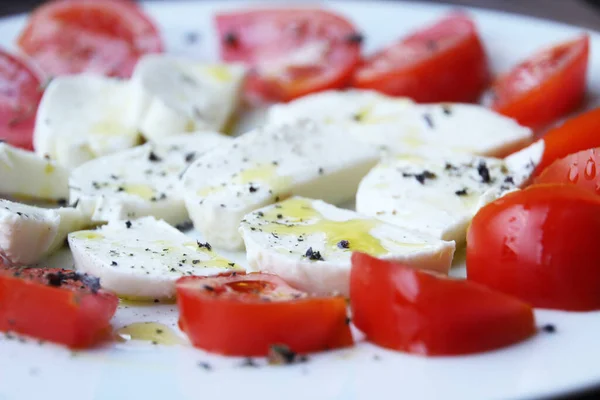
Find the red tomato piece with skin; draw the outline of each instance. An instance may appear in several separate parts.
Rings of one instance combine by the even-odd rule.
[[[475,283],[413,269],[396,262],[377,259],[365,254],[353,253],[350,283],[350,298],[354,324],[366,334],[368,340],[383,347],[420,355],[435,356],[468,354],[492,350],[522,341],[533,335],[536,331],[532,307],[519,300]]]
[[[354,74],[353,85],[359,88],[376,90],[392,96],[407,96],[418,102],[476,102],[490,80],[490,75],[487,57],[474,23],[466,14],[452,14],[432,25],[416,32],[367,58]]]
[[[596,194],[600,194],[600,147],[579,152],[557,160],[544,170],[535,180],[535,184],[550,184],[554,183],[563,184],[573,184],[586,189]]]
[[[99,280],[88,275],[60,269],[20,268],[6,268],[0,271],[0,331],[14,332],[57,343],[76,349],[91,347],[109,338],[111,332],[110,321],[116,310],[119,301],[116,296],[99,288]]]
[[[58,0],[49,2],[37,8],[32,14],[18,39],[18,44],[23,51],[35,60],[42,70],[49,76],[72,74],[87,72],[126,78],[130,76],[137,61],[143,54],[160,52],[164,49],[157,27],[134,1],[122,0]]]
[[[11,145],[33,151],[32,137],[37,109],[42,96],[41,83],[36,73],[23,61],[1,50],[0,51],[0,104],[0,141],[5,141]]]
[[[347,85],[354,69],[359,62],[362,37],[351,23],[342,17],[329,11],[317,9],[261,9],[220,14],[216,16],[216,25],[220,40],[220,49],[222,60],[230,62],[244,62],[252,67],[247,80],[247,89],[251,96],[273,101],[288,101],[307,94],[323,90],[341,88]]]
[[[315,352],[353,345],[353,341],[347,320],[345,299],[341,296],[332,296],[324,297],[308,295],[289,286],[280,278],[274,275],[260,273],[238,274],[205,278],[192,276],[179,279],[176,286],[177,294],[177,301],[180,311],[179,326],[188,336],[194,346],[216,353],[238,356],[267,356],[271,345],[285,345],[297,353]]]
[[[575,109],[582,103],[585,94],[589,49],[589,38],[586,34],[574,40],[541,51],[519,64],[506,74],[497,79],[492,88],[492,102],[491,106],[495,111],[515,119],[522,125],[528,126],[536,130],[549,125]]]
[[[589,191],[573,185],[556,185],[546,184],[533,186],[505,196],[483,207],[474,217],[467,236],[467,273],[468,279],[522,299],[535,307],[575,311],[600,310],[600,247],[597,242],[600,229],[600,198]]]
[[[576,116],[569,119],[559,126],[551,129],[546,133],[542,139],[544,143],[544,152],[541,161],[537,166],[534,175],[539,175],[544,169],[557,160],[579,151],[600,147],[600,108],[596,108]]]

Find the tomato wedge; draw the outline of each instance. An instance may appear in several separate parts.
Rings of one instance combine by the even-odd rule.
[[[118,297],[99,288],[99,280],[85,274],[59,269],[18,269],[8,268],[0,271],[0,331],[8,331],[31,336],[65,345],[71,348],[85,348],[90,347],[109,337],[111,331],[109,322],[116,310],[118,303]]]
[[[353,253],[352,258],[350,297],[354,324],[366,334],[368,340],[384,347],[411,353],[430,356],[467,354],[491,350],[512,344],[526,339],[535,333],[534,315],[531,307],[515,298],[488,289],[477,284],[410,268],[396,262],[377,259],[365,254]]]
[[[362,37],[351,23],[342,17],[331,12],[317,9],[262,9],[220,14],[216,16],[216,24],[220,40],[221,56],[223,60],[245,62],[253,67],[247,80],[248,90],[256,97],[276,101],[287,101],[306,94],[328,89],[341,88],[347,84],[355,67],[359,61]]]
[[[584,97],[589,50],[589,38],[586,33],[577,39],[541,51],[519,64],[506,74],[502,76],[492,85],[492,108],[500,113],[516,119],[520,124],[536,129],[544,127],[554,122],[580,105]]]
[[[29,150],[33,150],[32,138],[36,113],[42,95],[41,84],[37,75],[21,60],[1,50],[0,52],[0,141],[4,141],[14,146]]]
[[[538,175],[548,166],[555,161],[568,155],[583,150],[600,147],[600,116],[600,108],[596,108],[569,119],[561,125],[549,130],[542,139],[544,143],[544,152],[541,161],[536,168],[535,175]]]
[[[276,275],[257,273],[204,278],[200,277],[184,277],[177,281],[177,300],[180,311],[179,326],[189,337],[194,346],[213,352],[229,355],[244,356],[266,356],[273,345],[283,345],[298,353],[314,352],[352,345],[353,341],[347,320],[345,299],[341,296],[318,297],[310,295],[292,288]]]
[[[536,178],[535,184],[554,183],[573,184],[586,189],[596,194],[600,194],[600,147],[594,149],[584,150],[579,152],[557,160],[544,170],[540,176]]]
[[[600,198],[586,190],[573,185],[535,185],[524,190],[509,194],[481,209],[473,220],[467,236],[467,275],[469,280],[483,284],[489,287],[518,297],[536,307],[580,311],[600,309],[600,247],[597,240],[600,229]]]
[[[47,3],[37,8],[32,14],[18,39],[18,44],[22,50],[36,61],[44,72],[50,76],[88,72],[121,77],[129,77],[139,57],[147,53],[162,52],[163,45],[157,29],[153,23],[133,1],[123,0],[60,0]]]
[[[487,57],[474,23],[466,14],[452,14],[432,25],[413,34],[367,58],[354,75],[353,86],[361,88],[372,89],[394,96],[408,96],[418,102],[473,102],[477,100],[488,83],[490,76]]]

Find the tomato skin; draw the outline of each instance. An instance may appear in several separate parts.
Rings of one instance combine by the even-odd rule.
[[[476,102],[490,80],[490,75],[486,53],[478,35],[474,22],[465,14],[451,14],[433,25],[416,32],[367,58],[363,64],[354,74],[353,87],[376,90],[392,96],[407,96],[418,102]],[[395,58],[394,53],[398,54]]]
[[[572,184],[588,190],[596,194],[600,194],[600,147],[594,149],[584,150],[557,160],[545,169],[535,180],[535,184]]]
[[[164,49],[157,27],[153,23],[133,1],[125,0],[55,0],[39,6],[31,15],[25,28],[18,38],[18,44],[21,50],[33,58],[47,75],[52,76],[88,72],[126,78],[130,76],[137,61],[143,54],[160,52]]]
[[[354,324],[366,334],[368,340],[384,347],[415,354],[433,356],[467,354],[491,350],[512,344],[526,339],[536,333],[532,308],[519,300],[468,281],[449,278],[410,268],[398,263],[377,259],[365,254],[354,253],[352,257],[350,296]]]
[[[589,52],[589,36],[585,34],[579,38],[539,52],[516,66],[506,74],[499,77],[493,85],[492,90],[494,97],[491,107],[497,112],[516,119],[520,124],[536,129],[545,127],[579,106],[582,102],[585,94],[586,80]]]
[[[346,304],[343,296],[317,297],[309,296],[288,286],[283,280],[275,275],[253,273],[248,275],[222,276],[213,278],[191,277],[180,278],[177,282],[177,301],[180,311],[179,326],[188,336],[194,346],[216,353],[239,356],[266,356],[272,344],[286,344],[293,352],[302,353],[314,352],[353,345],[353,339],[346,320]],[[257,289],[245,293],[242,285]]]
[[[270,101],[287,101],[314,92],[345,87],[349,83],[353,71],[360,60],[361,37],[351,23],[342,17],[326,10],[302,8],[304,9],[266,9],[239,11],[217,15],[215,21],[219,36],[221,59],[230,62],[244,62],[252,67],[247,80],[246,91],[252,98]],[[307,52],[313,55],[294,56],[294,52],[307,47],[313,49]],[[291,57],[298,59],[290,64],[281,63]],[[274,65],[285,65],[285,67],[273,68]],[[314,62],[309,62],[310,57],[315,57]],[[321,45],[324,49],[318,50]]]
[[[0,50],[0,85],[3,89],[0,93],[0,141],[5,141],[11,145],[29,150],[33,150],[32,138],[36,112],[42,96],[41,83],[37,75],[25,62],[10,54]]]
[[[536,307],[575,311],[600,310],[600,248],[597,241],[597,234],[600,228],[600,199],[589,191],[573,185],[549,185],[533,185],[522,191],[509,194],[483,207],[474,218],[467,235],[467,275],[470,280],[518,297]]]
[[[71,348],[89,348],[108,338],[110,333],[110,321],[116,310],[119,301],[116,296],[103,290],[91,291],[81,282],[71,282],[57,287],[49,285],[48,274],[69,273],[62,269],[39,269],[7,269],[0,271],[0,331],[8,331],[27,335],[65,345]]]
[[[537,166],[534,175],[538,175],[553,162],[559,159],[582,150],[590,149],[596,147],[600,147],[600,135],[597,134],[600,130],[600,108],[596,108],[566,120],[563,124],[549,130],[542,139],[544,143],[544,152],[541,161]]]

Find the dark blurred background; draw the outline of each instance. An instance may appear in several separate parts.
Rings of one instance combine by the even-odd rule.
[[[453,4],[465,6],[472,6],[528,15],[559,21],[591,29],[600,30],[600,0],[420,0],[424,2],[433,2]],[[43,0],[0,0],[0,16],[30,11],[36,6],[44,2]],[[296,0],[295,3],[302,3],[304,0]],[[167,2],[172,0],[153,0]],[[203,1],[201,0],[186,0],[190,1]],[[294,3],[294,0],[285,3]]]

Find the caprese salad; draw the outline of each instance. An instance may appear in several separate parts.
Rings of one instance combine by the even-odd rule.
[[[363,34],[346,17],[330,10],[311,8],[248,9],[214,15],[222,61],[201,62],[166,54],[159,29],[137,4],[126,0],[56,0],[39,7],[30,16],[17,42],[20,53],[0,52],[0,331],[36,337],[74,348],[89,348],[114,339],[111,321],[120,301],[177,301],[180,327],[194,346],[228,356],[268,356],[287,364],[305,354],[354,345],[351,323],[376,345],[419,355],[458,355],[486,351],[523,341],[536,334],[533,307],[580,311],[600,309],[600,247],[595,236],[600,228],[599,108],[556,122],[583,105],[590,42],[586,34],[539,52],[494,78],[475,23],[466,13],[452,13],[372,54],[361,53]],[[248,106],[266,109],[264,121],[237,137],[225,134]],[[467,280],[447,277],[456,249],[466,247]],[[67,244],[75,265],[45,269],[45,259]],[[225,250],[246,251],[246,264],[236,263],[222,254]],[[194,226],[203,239],[197,241],[183,231]]]

